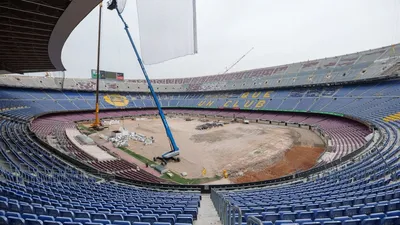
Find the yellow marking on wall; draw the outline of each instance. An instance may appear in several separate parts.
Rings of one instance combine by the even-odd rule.
[[[205,105],[208,106],[212,106],[214,102],[215,101],[210,101]]]
[[[198,106],[202,106],[207,102],[203,100],[204,101],[200,101],[198,104]]]
[[[266,98],[270,98],[270,92],[268,90],[264,95],[263,97]]]
[[[238,102],[240,101],[236,101],[233,106],[234,107],[239,107]]]
[[[252,94],[252,98],[258,98],[261,94],[261,92],[256,92]]]
[[[249,92],[246,92],[242,94],[241,97],[242,98],[247,98],[249,94]]]
[[[245,102],[244,107],[247,108],[251,107],[253,105],[254,101],[254,100],[249,101],[251,100],[249,100]]]
[[[256,108],[261,108],[265,105],[266,101],[265,100],[262,100],[258,101],[255,107]]]
[[[129,100],[124,96],[122,96],[118,94],[108,94],[103,97],[104,99],[107,103],[117,107],[124,107],[128,105],[129,104]]]
[[[229,104],[233,102],[230,100],[228,100],[228,101],[224,103],[224,107],[229,107]]]

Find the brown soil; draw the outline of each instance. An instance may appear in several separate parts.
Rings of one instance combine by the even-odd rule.
[[[206,177],[222,176],[222,171],[227,170],[229,174],[229,179],[238,182],[244,182],[269,179],[275,177],[280,177],[298,169],[306,169],[313,166],[320,155],[323,151],[324,143],[320,137],[311,130],[294,127],[287,127],[257,123],[244,124],[238,123],[232,123],[226,124],[222,127],[218,127],[207,130],[195,130],[196,126],[204,123],[197,118],[187,122],[183,117],[167,118],[174,137],[180,148],[180,163],[169,162],[166,168],[177,173],[186,172],[188,178],[202,178],[202,170],[207,169]],[[132,151],[149,159],[169,151],[169,142],[160,119],[154,118],[142,118],[135,120],[126,120],[116,125],[110,125],[108,129],[91,135],[95,140],[99,133],[109,136],[113,130],[117,130],[122,126],[129,130],[148,136],[154,137],[155,143],[145,146],[143,143],[131,140],[128,148]],[[278,167],[267,174],[264,169]],[[293,168],[289,167],[289,163],[283,163],[287,160]],[[291,146],[303,146],[295,148]]]
[[[264,169],[257,171],[249,171],[245,172],[242,176],[229,179],[234,183],[240,183],[251,182],[270,179],[278,178],[292,173],[296,171],[303,171],[311,168],[315,165],[317,160],[319,156],[323,153],[324,149],[319,147],[309,147],[295,146],[285,153],[284,158],[275,164]]]

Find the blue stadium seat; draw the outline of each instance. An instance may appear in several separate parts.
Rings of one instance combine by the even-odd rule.
[[[135,222],[131,225],[152,225],[148,222]]]
[[[8,202],[4,201],[5,200],[0,200],[0,209],[3,210],[8,210]]]
[[[33,219],[37,220],[38,219],[37,215],[28,213],[23,213],[21,216],[22,218],[26,220],[27,219]]]
[[[388,216],[400,216],[400,210],[395,210],[397,211],[390,211],[385,214]]]
[[[176,222],[176,223],[180,223],[193,224],[193,219],[190,214],[190,216],[183,215],[185,216],[178,216]]]
[[[84,212],[76,212],[75,214],[74,212],[75,218],[90,218],[92,217],[88,214],[90,213]]]
[[[76,218],[75,217],[74,222],[82,223],[83,224],[87,223],[91,223],[91,219],[89,218]]]
[[[8,210],[15,212],[20,212],[20,205],[18,203],[14,203],[10,202],[8,204]]]
[[[112,222],[114,223],[112,224],[119,225],[131,225],[131,222],[130,221],[116,220]]]
[[[4,216],[0,216],[0,225],[8,225],[8,219]]]
[[[168,215],[160,215],[158,218],[158,222],[161,222],[170,223],[170,225],[174,225],[175,223],[175,219],[176,221],[175,215],[171,214],[173,215],[170,214]]]
[[[140,218],[139,215],[125,215],[124,218],[125,221],[128,221],[132,223],[136,222],[140,222]]]
[[[314,216],[315,220],[317,218],[330,218],[330,211],[328,210],[319,210],[314,212]]]
[[[370,213],[370,218],[377,218],[381,219],[385,217],[386,215],[383,213],[372,213],[371,215]]]
[[[302,219],[311,219],[311,221],[314,217],[314,213],[312,212],[299,212],[297,218]]]
[[[123,216],[124,215],[116,214],[109,214],[108,216],[107,214],[107,219],[111,221],[112,222],[116,220],[118,220],[122,221],[124,219]]]
[[[165,222],[154,222],[153,225],[173,225],[171,223]]]
[[[53,216],[43,215],[39,215],[38,218],[39,220],[46,221],[55,221],[54,217]]]
[[[345,212],[345,216],[353,217],[351,216],[355,215],[359,214],[359,212],[360,208],[358,207],[350,207],[346,209]]]
[[[30,214],[34,213],[33,207],[30,205],[22,205],[20,206],[21,210],[21,213],[32,213]]]
[[[362,225],[380,225],[381,221],[380,218],[369,218],[367,219],[366,219],[362,221]]]
[[[328,221],[332,221],[331,218],[316,218],[314,221],[314,222],[318,222],[323,223]]]
[[[389,216],[384,218],[383,218],[381,225],[395,225],[400,224],[400,217],[398,216]]]
[[[21,217],[16,217],[11,216],[7,217],[8,221],[8,225],[24,225],[25,223],[24,219],[20,218]]]
[[[272,225],[274,224],[270,221],[262,221],[262,225]]]
[[[294,221],[296,218],[297,213],[287,212],[285,212],[281,214],[280,217],[281,220],[289,220]]]
[[[290,224],[294,222],[290,220],[277,220],[277,222],[276,220],[274,224],[277,225],[279,225]]]
[[[275,221],[280,219],[280,214],[276,213],[267,213],[269,214],[265,214],[263,220],[264,221],[270,221],[274,223],[275,223]]]
[[[96,214],[91,214],[91,218],[92,220],[99,219],[106,220],[107,218],[105,214],[99,213],[94,213]]]
[[[100,223],[104,225],[109,224],[111,224],[111,221],[110,220],[102,219],[95,219],[91,221],[95,223]]]
[[[63,223],[68,222],[73,222],[72,219],[73,218],[67,217],[56,217],[55,220],[56,221]]]
[[[153,223],[158,221],[156,216],[149,215],[145,215],[141,217],[141,222],[146,222],[152,224],[153,224]]]
[[[43,224],[46,225],[62,225],[62,223],[58,221],[43,221]]]
[[[64,222],[63,225],[84,225],[82,223],[76,222]]]
[[[303,223],[308,222],[314,222],[310,219],[296,219],[295,222],[301,224],[299,225],[303,225]]]
[[[6,216],[9,217],[14,217],[21,218],[21,216],[19,212],[6,212]]]
[[[47,209],[47,215],[51,216],[56,217],[60,216],[60,211],[57,209]]]
[[[361,220],[359,219],[350,219],[352,220],[347,220],[342,223],[342,225],[361,225]]]

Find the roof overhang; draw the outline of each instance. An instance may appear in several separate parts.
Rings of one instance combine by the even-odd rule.
[[[61,60],[62,49],[68,37],[75,28],[102,0],[5,0],[0,2],[0,71],[7,71],[11,73],[41,72],[48,71],[61,71],[65,70]]]

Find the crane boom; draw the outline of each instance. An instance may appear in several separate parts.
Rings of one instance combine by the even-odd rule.
[[[253,46],[251,49],[242,56],[233,64],[222,73],[223,74],[225,74],[237,64],[247,55],[255,48]]]
[[[160,103],[158,98],[155,92],[144,65],[139,53],[135,45],[132,37],[128,28],[129,28],[116,4],[116,0],[112,0],[109,4],[108,9],[112,10],[116,9],[117,12],[119,17],[124,25],[124,28],[128,36],[130,42],[132,46],[144,76],[147,82],[148,86],[148,87],[156,105],[160,116],[164,127],[171,146],[171,151],[164,153],[162,156],[163,159],[169,159],[179,155],[179,149],[176,143],[164,114]]]

